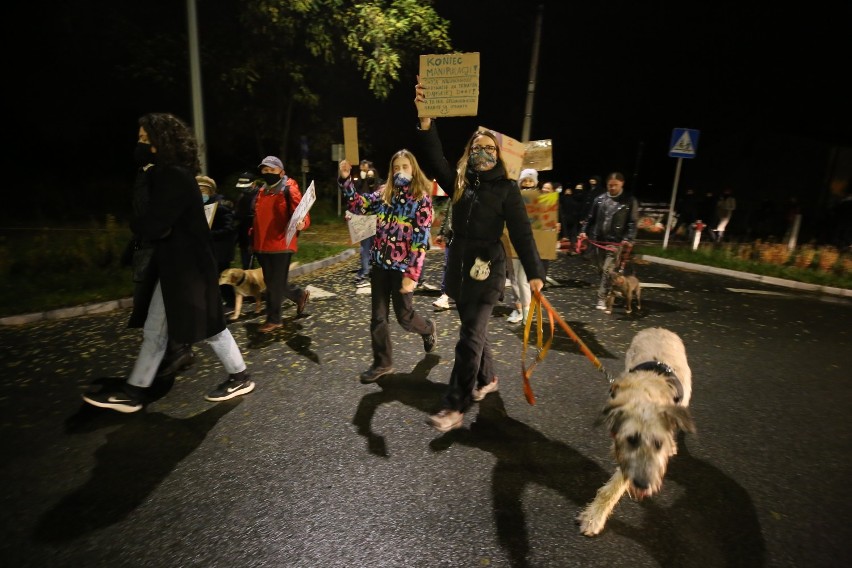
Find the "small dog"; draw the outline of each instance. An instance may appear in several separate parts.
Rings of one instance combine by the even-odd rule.
[[[592,537],[602,531],[609,516],[625,491],[636,501],[651,496],[660,491],[666,471],[669,458],[677,453],[676,436],[679,430],[696,432],[688,406],[691,397],[692,377],[683,343],[677,334],[662,328],[648,328],[636,333],[626,353],[624,373],[610,386],[610,398],[597,422],[608,426],[613,442],[613,452],[617,465],[615,472],[606,484],[599,489],[594,499],[577,517],[581,533]]]
[[[258,314],[262,312],[262,300],[261,295],[266,289],[263,273],[261,268],[245,270],[237,268],[230,268],[225,270],[220,274],[219,281],[220,285],[227,284],[233,286],[235,294],[235,307],[234,312],[229,319],[233,322],[240,317],[243,299],[245,297],[253,297],[255,302],[255,313]]]
[[[637,310],[641,310],[641,283],[635,275],[627,275],[614,271],[609,274],[611,285],[610,290],[606,299],[606,309],[605,313],[611,314],[615,296],[620,295],[625,301],[626,313],[631,315],[633,298],[635,297]]]

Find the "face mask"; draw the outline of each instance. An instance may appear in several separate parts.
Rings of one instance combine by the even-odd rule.
[[[210,200],[210,196],[207,194],[202,194],[202,200],[205,204]]]
[[[365,171],[361,171],[360,174],[360,178],[362,179],[366,179],[367,175],[367,172]]]
[[[411,181],[411,178],[407,174],[402,172],[399,172],[394,174],[393,182],[395,187],[403,187],[409,185]]]
[[[469,156],[469,166],[476,171],[483,171],[491,169],[496,164],[497,160],[496,155],[492,155],[484,150],[480,150],[479,152],[472,152]]]
[[[273,186],[279,182],[283,179],[278,173],[263,173],[262,177],[268,186]]]
[[[140,168],[154,162],[155,156],[151,151],[151,144],[147,143],[137,142],[133,155],[135,164]]]

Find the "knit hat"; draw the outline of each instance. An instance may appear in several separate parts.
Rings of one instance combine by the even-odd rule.
[[[521,171],[520,175],[518,179],[518,183],[524,179],[531,178],[537,186],[538,182],[538,174],[536,170],[531,168],[529,168]]]
[[[258,170],[264,166],[279,168],[279,169],[284,170],[284,166],[282,161],[278,157],[274,156],[266,156],[258,166]]]
[[[201,187],[205,187],[209,188],[214,192],[216,192],[217,188],[216,182],[211,178],[207,176],[199,175],[195,177],[197,184]]]

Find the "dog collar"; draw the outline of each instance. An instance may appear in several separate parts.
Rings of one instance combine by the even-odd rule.
[[[684,395],[683,387],[681,382],[672,368],[666,364],[662,362],[654,360],[645,362],[635,366],[630,371],[631,373],[637,371],[651,371],[656,373],[665,377],[667,382],[675,389],[675,395],[674,400],[675,404],[679,404]]]
[[[247,274],[244,272],[241,278],[235,285],[238,286],[242,285],[245,281],[247,277]]]

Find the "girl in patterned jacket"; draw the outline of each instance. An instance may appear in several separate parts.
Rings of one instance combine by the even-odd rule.
[[[389,170],[391,179],[372,193],[358,194],[351,176],[352,165],[346,160],[340,161],[338,185],[348,203],[348,210],[354,214],[372,214],[377,216],[376,229],[371,248],[371,313],[370,330],[373,355],[373,364],[359,376],[362,382],[373,382],[383,375],[393,372],[392,346],[389,327],[389,308],[392,301],[397,321],[404,330],[420,334],[427,354],[434,349],[436,341],[436,328],[434,323],[415,312],[412,305],[413,292],[422,273],[424,259],[430,242],[430,230],[432,222],[431,180],[424,175],[412,153],[404,149],[395,153],[391,160]]]

